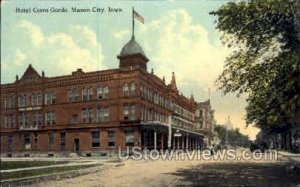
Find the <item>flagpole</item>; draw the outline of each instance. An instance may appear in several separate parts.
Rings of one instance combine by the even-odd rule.
[[[135,24],[134,19],[134,7],[132,7],[132,38],[134,38],[134,28]]]

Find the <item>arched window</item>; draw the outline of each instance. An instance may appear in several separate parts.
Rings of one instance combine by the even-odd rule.
[[[125,83],[123,87],[123,92],[124,96],[129,96],[129,87],[127,83]]]
[[[130,86],[130,95],[133,96],[134,96],[136,91],[136,87],[135,83],[131,83]]]

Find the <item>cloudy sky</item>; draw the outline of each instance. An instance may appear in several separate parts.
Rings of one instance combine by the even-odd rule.
[[[146,24],[141,24],[136,20],[136,40],[140,43],[149,59],[148,70],[154,69],[154,73],[161,77],[165,76],[167,82],[170,81],[171,75],[174,70],[177,81],[177,86],[186,97],[194,94],[196,100],[203,101],[209,98],[209,87],[212,106],[215,110],[217,124],[224,124],[226,116],[230,116],[233,127],[238,127],[243,133],[249,135],[253,140],[258,130],[252,127],[245,128],[244,120],[246,103],[244,95],[238,98],[233,94],[224,96],[216,89],[215,80],[222,71],[225,57],[231,53],[219,40],[220,35],[215,28],[215,18],[208,13],[215,10],[228,1],[222,0],[160,1],[156,0],[150,1],[72,1],[68,0],[62,1],[48,1],[12,0],[2,3],[1,64],[1,83],[9,83],[14,81],[16,75],[22,76],[28,64],[32,64],[38,72],[45,71],[46,76],[53,76],[69,74],[78,68],[88,71],[100,70],[119,67],[117,57],[122,47],[131,38],[132,7],[134,6],[136,11],[144,17]],[[122,9],[121,13],[75,13],[71,11],[71,7],[84,8],[90,8],[95,7],[107,9],[109,7]],[[51,9],[51,7],[68,9],[68,13],[16,13],[16,8],[36,8]]]

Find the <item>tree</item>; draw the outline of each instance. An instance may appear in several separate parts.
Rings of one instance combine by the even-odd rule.
[[[300,103],[300,44],[299,8],[299,2],[288,0],[251,0],[248,2],[228,3],[216,11],[210,14],[217,16],[217,29],[223,32],[222,40],[229,47],[234,48],[234,52],[226,59],[224,70],[217,81],[224,94],[231,92],[235,92],[247,95],[246,120],[247,125],[254,123],[258,127],[264,130],[285,129],[293,125],[295,116],[299,115]]]
[[[227,143],[232,146],[238,146],[247,147],[251,144],[250,143],[249,137],[242,134],[240,132],[238,128],[232,130],[230,129],[226,129],[226,127],[221,125],[216,125],[215,128],[216,133],[217,131],[218,136],[220,139],[220,143],[221,145],[225,145],[226,143],[226,133],[227,135]]]

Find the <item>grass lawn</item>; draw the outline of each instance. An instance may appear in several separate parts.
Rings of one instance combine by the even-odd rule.
[[[34,167],[41,166],[45,166],[59,164],[65,164],[69,162],[67,161],[2,161],[2,159],[0,165],[1,170],[15,169],[20,168]]]
[[[83,169],[90,167],[94,167],[96,165],[83,165],[79,166],[70,166],[58,167],[39,169],[23,171],[19,171],[6,173],[1,173],[1,178],[2,180],[13,179],[24,178],[34,176],[47,175],[64,172],[69,171],[71,171]]]

